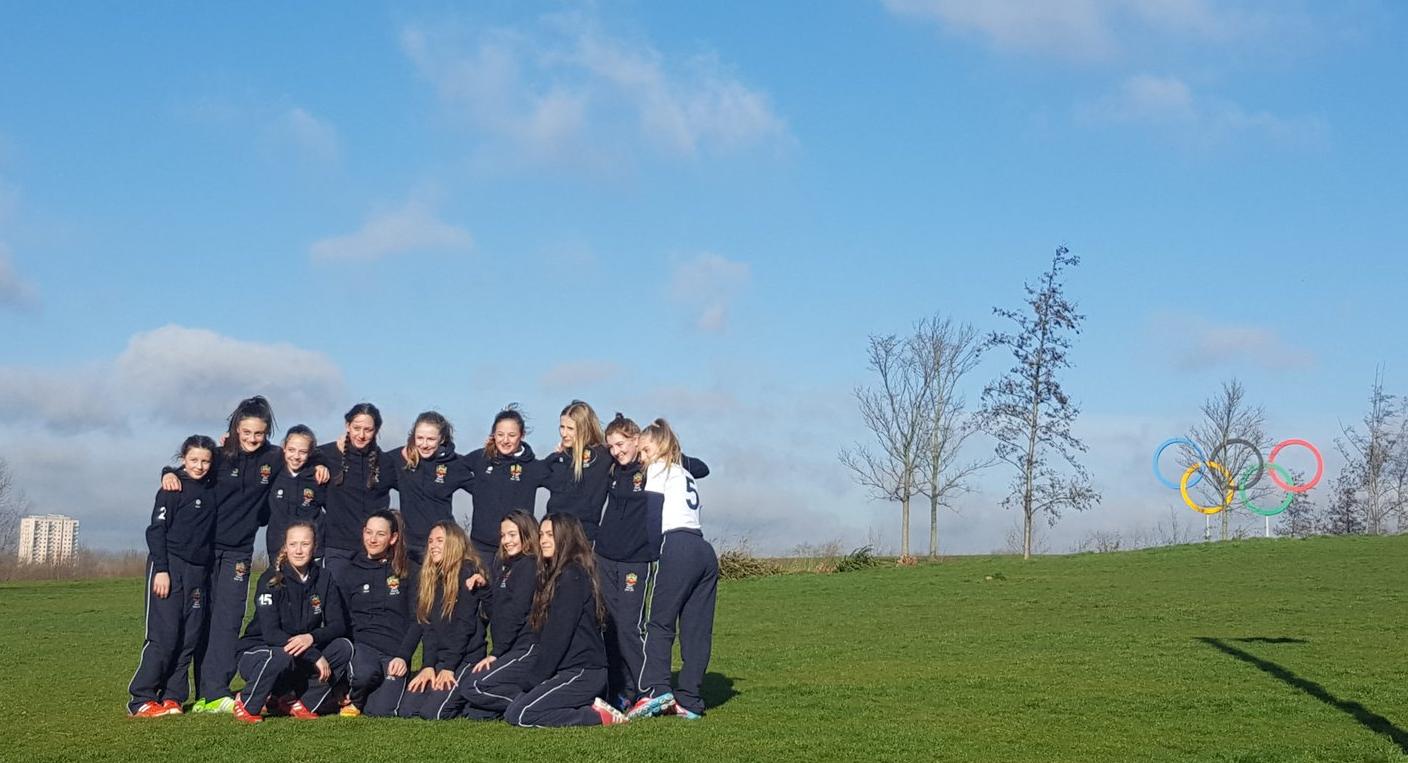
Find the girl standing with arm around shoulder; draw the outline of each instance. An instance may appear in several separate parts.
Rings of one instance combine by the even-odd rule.
[[[352,646],[344,636],[346,626],[341,594],[332,583],[332,575],[315,564],[316,530],[312,522],[296,519],[285,529],[283,545],[256,585],[255,614],[237,647],[239,671],[247,683],[235,699],[234,718],[247,723],[258,723],[266,706],[295,719],[312,719],[335,708],[330,699],[333,685],[344,678]]]
[[[625,716],[598,697],[606,688],[607,670],[602,628],[605,612],[596,577],[592,550],[576,517],[569,514],[550,514],[541,522],[540,543],[544,560],[528,623],[538,637],[538,650],[530,671],[519,684],[523,691],[509,705],[503,716],[511,724],[528,727],[613,725],[626,722]]]
[[[631,719],[668,713],[691,720],[700,718],[705,710],[700,689],[711,654],[713,622],[719,573],[717,553],[703,537],[699,517],[701,503],[693,476],[683,467],[679,441],[667,422],[658,418],[640,434],[641,459],[646,465],[646,490],[659,510],[661,537],[658,570],[649,605],[650,614],[646,630],[645,653],[639,684],[643,695],[630,710]],[[678,632],[682,662],[677,689],[672,691],[670,683],[673,643]]]
[[[442,520],[428,531],[425,562],[418,574],[415,620],[421,632],[422,668],[409,682],[398,713],[402,717],[419,717],[434,721],[458,717],[466,703],[456,688],[470,669],[485,657],[485,630],[480,616],[481,604],[488,591],[482,586],[471,591],[466,584],[477,574],[482,580],[485,576],[462,528],[452,520]]]
[[[511,404],[496,415],[484,447],[470,453],[463,458],[473,476],[470,491],[473,499],[470,538],[486,567],[490,565],[498,548],[500,524],[511,511],[519,510],[534,514],[537,489],[546,481],[546,465],[536,460],[533,450],[523,439],[526,433],[526,426],[522,413]]]
[[[322,524],[325,511],[326,487],[316,481],[310,459],[317,445],[315,434],[309,427],[301,424],[288,428],[283,441],[284,467],[275,479],[268,500],[268,523],[266,529],[266,547],[271,565],[284,547],[286,531],[294,522],[309,522],[314,527],[319,545],[314,551],[314,562],[321,561]]]
[[[595,541],[610,482],[610,458],[599,418],[590,405],[580,400],[574,400],[561,411],[559,424],[560,442],[555,452],[544,459],[547,470],[546,485],[550,492],[546,513],[570,513],[577,516],[589,541]]]
[[[328,485],[324,519],[325,539],[323,550],[323,566],[338,576],[363,551],[362,532],[366,520],[375,512],[386,509],[389,505],[389,492],[395,485],[396,473],[391,456],[380,450],[376,439],[382,424],[382,417],[378,408],[370,403],[364,402],[353,406],[345,415],[346,437],[322,445],[316,451],[332,471],[332,478]]]
[[[393,454],[401,514],[405,527],[407,552],[413,566],[417,567],[424,562],[428,535],[438,522],[454,522],[451,499],[457,490],[469,488],[473,475],[465,461],[456,455],[452,425],[444,416],[435,411],[426,411],[417,416],[404,447]]]
[[[157,493],[146,540],[149,549],[144,639],[138,666],[130,682],[128,713],[139,718],[181,714],[190,689],[187,674],[206,621],[205,585],[212,557],[216,517],[216,504],[211,469],[216,447],[211,438],[195,434],[183,441],[180,452],[181,467],[173,474],[183,488],[180,492],[163,489]]]

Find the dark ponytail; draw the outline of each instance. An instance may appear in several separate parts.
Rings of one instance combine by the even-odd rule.
[[[227,420],[228,427],[223,452],[226,457],[233,457],[239,454],[240,448],[238,429],[239,421],[250,418],[258,419],[264,422],[266,426],[266,441],[273,433],[275,422],[273,411],[267,399],[260,394],[240,401]]]

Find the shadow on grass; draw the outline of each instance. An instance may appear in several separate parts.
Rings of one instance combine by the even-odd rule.
[[[711,672],[706,672],[700,688],[700,693],[706,708],[712,709],[722,705],[741,693],[734,688],[734,679],[719,673]],[[673,671],[671,683],[678,686],[678,671]]]
[[[1352,717],[1364,727],[1376,733],[1384,735],[1408,755],[1408,733],[1386,718],[1371,711],[1357,702],[1342,699],[1332,694],[1321,685],[1302,677],[1280,665],[1228,644],[1226,640],[1207,637],[1198,637],[1196,639],[1224,653],[1256,667],[1271,676]],[[1301,639],[1255,637],[1231,640],[1243,642],[1278,644],[1283,643],[1309,643]]]
[[[1256,637],[1249,637],[1229,639],[1231,641],[1246,643],[1287,644],[1305,644],[1310,643],[1308,640],[1290,637],[1270,637],[1258,636]]]

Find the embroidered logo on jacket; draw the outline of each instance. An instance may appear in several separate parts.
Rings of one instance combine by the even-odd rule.
[[[313,614],[321,614],[322,610],[322,602],[320,598],[317,594],[313,594],[310,598]]]
[[[510,481],[520,481],[523,470],[521,464],[513,464],[509,467]]]
[[[585,449],[581,459],[582,467],[584,468],[589,467],[594,461],[593,453],[591,449]]]
[[[202,499],[196,498],[194,502],[194,508],[199,509],[202,507]]]
[[[234,582],[243,582],[248,571],[248,564],[243,561],[238,561],[234,567]]]
[[[200,588],[194,588],[191,593],[191,609],[201,609],[202,594]]]
[[[279,489],[275,491],[275,499],[282,499],[284,494],[284,489]]]
[[[271,475],[271,466],[267,465],[261,465],[260,474],[261,479],[260,484],[265,485],[269,484],[269,480]]]
[[[436,467],[435,474],[436,474],[435,483],[440,484],[444,484],[445,479],[448,469],[447,465],[441,464]]]
[[[628,573],[625,577],[625,592],[634,592],[638,579],[637,573]]]
[[[640,492],[643,490],[644,480],[644,475],[638,471],[632,476],[632,492]]]
[[[303,488],[303,497],[302,506],[306,507],[311,505],[315,494],[313,488]]]
[[[363,584],[361,591],[363,593],[369,593],[369,584]]]
[[[398,595],[400,582],[398,577],[394,575],[388,577],[386,582],[389,590],[388,595]]]

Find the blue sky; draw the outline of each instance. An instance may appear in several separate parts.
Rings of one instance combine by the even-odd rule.
[[[849,390],[865,381],[864,342],[936,311],[993,330],[992,306],[1014,306],[1061,242],[1083,258],[1067,287],[1088,317],[1065,384],[1086,411],[1078,425],[1104,505],[1047,531],[1054,551],[1094,529],[1151,527],[1175,502],[1147,473],[1151,448],[1187,428],[1221,379],[1239,377],[1267,410],[1272,437],[1310,437],[1328,453],[1340,423],[1357,419],[1377,363],[1391,388],[1408,391],[1408,364],[1393,314],[1408,278],[1408,173],[1402,143],[1405,11],[1394,3],[1204,2],[1200,0],[880,0],[821,4],[314,4],[236,8],[7,5],[0,21],[0,450],[37,509],[78,515],[85,543],[111,548],[137,547],[157,471],[185,433],[213,430],[240,396],[265,390],[283,425],[302,421],[331,436],[350,403],[370,398],[388,414],[383,443],[396,443],[417,411],[436,406],[473,442],[503,402],[524,404],[540,451],[552,448],[557,410],[574,396],[644,420],[662,414],[676,423],[688,450],[711,461],[705,519],[715,539],[784,551],[802,542],[897,543],[897,509],[869,501],[838,467],[835,452],[863,436]],[[948,551],[1001,549],[1014,518],[999,507],[1008,474],[995,470],[942,526]],[[970,400],[1008,362],[994,355],[969,379]]]

